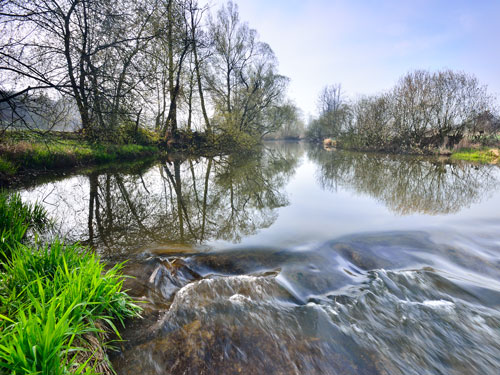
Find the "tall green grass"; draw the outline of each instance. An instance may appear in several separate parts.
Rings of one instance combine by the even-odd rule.
[[[6,192],[0,190],[0,263],[10,258],[11,248],[24,239],[29,228],[32,227],[38,230],[45,228],[50,224],[46,211],[41,205],[35,204],[30,204],[22,202],[20,195],[16,193],[9,196]]]
[[[49,244],[21,244],[27,228],[31,225],[47,225],[46,214],[36,205],[25,205],[16,194],[10,197],[2,193],[0,231],[5,232],[10,224],[18,227],[20,235],[10,237],[8,242],[9,254],[4,255],[3,268],[0,272],[0,374],[57,374],[77,373],[94,374],[97,368],[107,369],[105,352],[107,332],[113,331],[119,338],[116,320],[123,325],[126,318],[139,316],[140,309],[123,290],[122,263],[106,271],[97,256],[79,245],[67,245],[57,240]]]

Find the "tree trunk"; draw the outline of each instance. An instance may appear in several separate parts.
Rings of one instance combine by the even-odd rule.
[[[194,13],[195,11],[191,5],[190,13],[191,17],[191,36],[195,67],[199,95],[202,112],[205,122],[207,132],[211,133],[211,127],[206,108],[205,103],[204,96],[201,79],[200,68],[200,63],[198,57],[197,49],[196,30],[196,23],[194,17]]]

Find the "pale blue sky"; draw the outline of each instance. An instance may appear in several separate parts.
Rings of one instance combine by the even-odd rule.
[[[353,0],[349,1],[305,0],[235,0],[239,7],[241,18],[258,31],[262,40],[270,44],[278,57],[281,73],[291,78],[289,94],[306,115],[316,113],[316,98],[321,88],[326,84],[341,83],[344,90],[351,97],[362,94],[372,94],[388,89],[394,85],[399,77],[411,70],[420,68],[434,70],[448,68],[475,74],[483,84],[487,84],[492,93],[500,94],[500,0],[438,1]],[[224,0],[213,0],[212,4],[221,4]]]

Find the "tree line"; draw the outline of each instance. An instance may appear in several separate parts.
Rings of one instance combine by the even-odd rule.
[[[495,106],[494,98],[488,94],[486,86],[480,85],[476,77],[465,73],[448,70],[433,72],[417,70],[402,77],[392,90],[378,95],[364,96],[354,100],[347,100],[340,85],[326,86],[321,92],[318,99],[319,117],[310,123],[306,135],[309,139],[322,141],[326,138],[334,138],[339,146],[355,149],[394,151],[418,151],[455,146],[467,135],[475,136],[490,133],[494,134],[500,130],[500,122]]]
[[[1,124],[3,130],[18,124],[33,126],[21,112],[39,111],[41,98],[55,105],[46,106],[58,113],[44,114],[49,128],[52,121],[77,117],[82,132],[89,140],[115,140],[120,132],[136,133],[147,128],[162,140],[177,138],[181,133],[196,131],[211,134],[247,135],[258,138],[278,130],[287,119],[289,104],[284,95],[289,79],[278,73],[276,57],[269,45],[259,40],[257,32],[240,19],[237,5],[230,1],[215,12],[196,0],[48,0],[40,1],[6,0],[0,2],[0,108],[2,112]]]

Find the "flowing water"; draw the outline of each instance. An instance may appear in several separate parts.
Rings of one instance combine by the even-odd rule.
[[[144,319],[128,322],[118,351],[111,357],[118,374],[496,374],[500,373],[500,167],[451,162],[445,159],[329,151],[299,143],[273,143],[249,156],[238,155],[193,159],[174,158],[161,163],[147,162],[61,178],[21,190],[24,199],[41,201],[58,222],[57,233],[71,240],[79,239],[95,247],[109,262],[128,260],[125,272],[136,277],[126,282],[131,294],[144,302]]]

